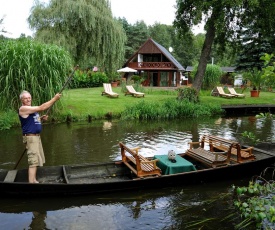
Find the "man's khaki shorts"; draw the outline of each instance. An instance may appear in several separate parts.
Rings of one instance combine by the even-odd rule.
[[[23,136],[23,143],[27,144],[26,145],[27,153],[28,157],[28,161],[29,167],[43,166],[43,165],[45,162],[45,158],[42,145],[40,136]]]

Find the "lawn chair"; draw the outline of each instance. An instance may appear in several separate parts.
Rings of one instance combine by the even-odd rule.
[[[144,93],[138,92],[134,89],[132,85],[128,85],[127,87],[126,85],[127,92],[125,93],[125,97],[127,95],[131,95],[135,97],[143,97],[146,95]]]
[[[110,97],[117,97],[120,95],[114,92],[113,91],[110,83],[103,83],[104,91],[103,90],[102,95],[108,95]]]
[[[218,92],[218,96],[226,98],[233,98],[237,96],[234,95],[225,93],[222,87],[216,87],[216,88]]]
[[[228,87],[228,92],[229,90],[230,94],[234,95],[239,98],[244,98],[245,96],[245,94],[240,94],[236,92],[234,88],[230,87]]]

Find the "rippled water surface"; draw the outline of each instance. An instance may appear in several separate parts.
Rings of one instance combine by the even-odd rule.
[[[193,221],[203,221],[199,226],[205,229],[232,229],[236,220],[226,221],[220,221],[233,210],[231,196],[228,196],[232,185],[246,183],[249,178],[240,178],[240,180],[183,187],[167,188],[159,190],[136,191],[104,195],[64,198],[23,199],[0,199],[0,227],[4,229],[132,229],[198,229],[198,226],[192,227]],[[42,140],[46,157],[46,165],[57,165],[101,162],[120,159],[120,153],[118,142],[123,142],[131,147],[140,146],[140,152],[145,156],[152,156],[156,154],[166,154],[171,148],[178,153],[184,152],[188,147],[188,142],[198,140],[202,134],[209,133],[231,139],[241,140],[241,132],[250,131],[256,134],[257,138],[266,142],[274,142],[274,121],[252,117],[233,118],[191,119],[185,119],[178,121],[152,122],[114,122],[106,121],[102,122],[43,125]],[[20,127],[7,131],[0,131],[0,168],[12,169],[24,150]],[[26,155],[20,162],[19,168],[27,167]]]

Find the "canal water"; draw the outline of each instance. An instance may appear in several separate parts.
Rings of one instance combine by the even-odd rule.
[[[250,178],[241,178],[236,181],[230,181],[142,191],[125,192],[92,196],[27,199],[0,197],[0,229],[200,229],[232,229],[240,220],[233,206],[232,185],[247,185]],[[158,154],[167,154],[168,150],[173,150],[177,153],[185,152],[188,147],[188,142],[199,140],[200,136],[207,133],[241,141],[243,131],[253,132],[257,138],[264,142],[274,142],[275,122],[271,119],[259,119],[252,117],[224,117],[196,119],[185,119],[174,121],[145,122],[129,121],[107,121],[81,122],[66,124],[43,124],[42,140],[46,159],[46,165],[60,165],[102,162],[120,159],[120,150],[117,142],[122,142],[131,147],[141,146],[140,153],[145,156],[152,156]],[[0,131],[0,168],[7,169],[12,169],[19,159],[24,150],[20,127],[5,131]],[[25,155],[20,162],[18,168],[27,167],[27,160]]]

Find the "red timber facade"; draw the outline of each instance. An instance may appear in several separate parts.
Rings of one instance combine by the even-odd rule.
[[[135,54],[130,57],[123,67],[129,67],[134,69],[138,71],[138,74],[143,76],[147,79],[143,83],[144,86],[171,87],[180,86],[182,74],[185,70],[181,64],[173,57],[169,51],[168,51],[162,46],[153,40],[154,39],[149,38],[139,49]]]

